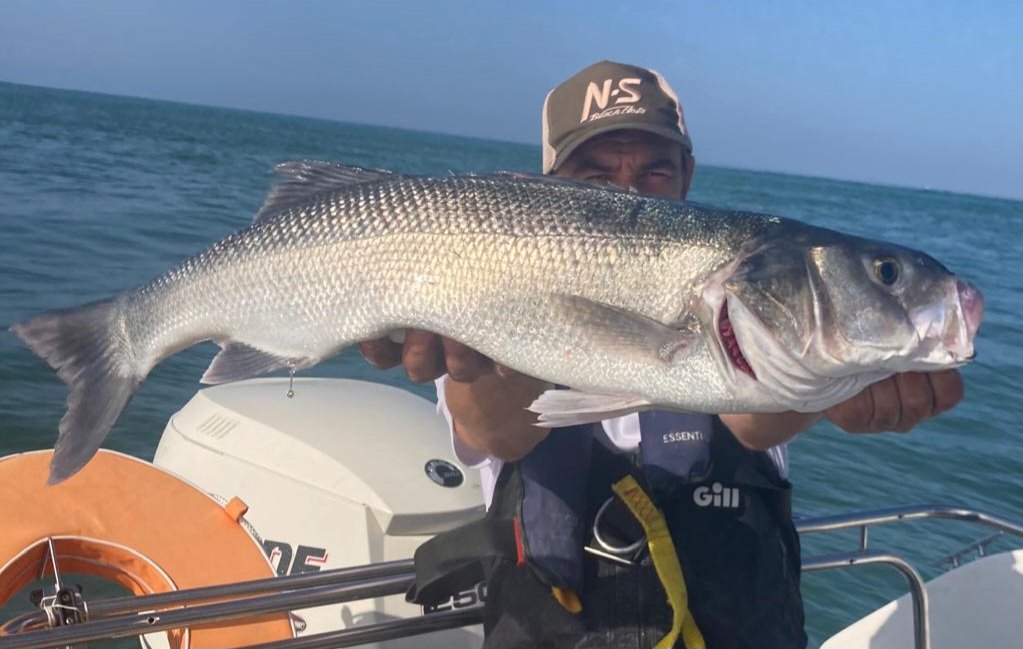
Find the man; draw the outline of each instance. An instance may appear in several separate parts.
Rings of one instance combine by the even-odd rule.
[[[425,381],[448,372],[438,383],[440,406],[451,422],[456,453],[465,464],[479,467],[491,517],[506,514],[516,519],[516,543],[534,552],[582,530],[581,541],[597,554],[619,545],[592,538],[614,487],[625,474],[635,474],[664,518],[685,578],[678,584],[665,579],[655,557],[575,558],[559,547],[548,551],[558,558],[525,556],[527,567],[501,564],[490,571],[486,646],[648,646],[671,630],[670,643],[696,645],[703,639],[710,646],[805,646],[799,590],[799,544],[791,519],[785,442],[820,419],[821,413],[694,415],[678,413],[644,413],[606,421],[601,425],[554,432],[534,426],[536,416],[525,408],[550,385],[503,368],[454,341],[425,332],[408,331],[403,347],[387,341],[366,342],[360,347],[369,360],[382,368],[402,362],[412,380]],[[680,103],[664,79],[651,70],[604,61],[584,69],[550,92],[543,109],[543,173],[572,179],[614,185],[654,197],[685,199],[696,164]],[[822,414],[847,431],[904,430],[956,404],[962,397],[962,379],[954,372],[897,375]],[[578,598],[564,595],[561,581],[580,584]],[[679,626],[690,610],[699,634]],[[675,590],[689,595],[666,606]],[[616,457],[634,456],[641,469]],[[629,521],[619,520],[618,533],[629,527]],[[634,541],[635,528],[624,539]]]

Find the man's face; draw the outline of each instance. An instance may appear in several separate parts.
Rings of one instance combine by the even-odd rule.
[[[682,146],[678,143],[647,132],[634,130],[610,131],[594,137],[576,149],[562,165],[555,171],[553,175],[599,184],[610,184],[626,189],[633,188],[644,195],[675,199],[685,198],[694,166],[692,158],[683,154]]]

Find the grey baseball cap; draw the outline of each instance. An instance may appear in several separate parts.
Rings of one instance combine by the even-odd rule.
[[[661,75],[654,70],[604,60],[585,68],[550,91],[544,102],[542,120],[543,173],[547,174],[557,169],[574,150],[594,136],[614,130],[635,129],[650,132],[681,143],[687,153],[692,154],[692,144],[685,124],[682,107],[675,93]]]

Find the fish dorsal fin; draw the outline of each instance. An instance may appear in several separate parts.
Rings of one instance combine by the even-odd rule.
[[[602,190],[613,193],[638,194],[635,188],[626,189],[610,184],[598,184],[573,178],[549,175],[539,175],[526,172],[512,171],[496,171],[489,175],[494,177],[546,185],[556,185]],[[486,177],[487,173],[479,176]]]
[[[395,173],[385,170],[369,169],[327,162],[303,160],[285,162],[274,166],[274,173],[282,178],[275,183],[261,208],[254,217],[254,223],[279,213],[295,205],[308,201],[310,197],[336,190],[343,187],[378,181],[397,177]]]

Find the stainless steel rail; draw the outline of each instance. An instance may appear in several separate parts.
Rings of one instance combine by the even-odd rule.
[[[287,576],[140,596],[129,596],[96,601],[88,603],[88,615],[90,620],[96,620],[121,613],[156,610],[161,608],[212,600],[296,590],[306,588],[343,585],[354,581],[394,576],[411,577],[414,562],[410,559],[326,571]],[[13,619],[0,628],[8,632],[38,628],[47,621],[47,616],[41,611],[34,611]],[[283,610],[274,608],[270,612]],[[0,644],[4,641],[0,635]]]
[[[292,590],[228,601],[161,611],[145,612],[90,620],[80,624],[21,633],[0,639],[2,649],[32,649],[56,646],[65,646],[92,640],[140,635],[160,631],[186,627],[191,624],[216,622],[249,617],[264,613],[286,611],[325,604],[346,602],[392,595],[405,592],[415,579],[412,573],[360,580],[347,584],[307,587],[301,590]]]
[[[22,615],[1,628],[0,649],[41,649],[109,638],[133,636],[192,625],[248,617],[255,615],[392,595],[404,592],[415,579],[411,560],[370,565],[137,597],[124,597],[88,603],[88,621],[74,625],[40,629],[47,617],[41,612]],[[928,519],[952,519],[986,526],[1023,539],[1023,526],[996,515],[970,509],[940,505],[918,505],[840,515],[797,519],[796,526],[801,535],[860,528],[859,548],[855,552],[803,558],[803,567],[806,572],[881,563],[894,566],[908,580],[913,601],[915,646],[920,649],[930,647],[926,590],[921,576],[900,556],[868,550],[868,528],[873,525]],[[261,645],[257,649],[320,649],[344,647],[479,623],[482,614],[478,607],[356,627]]]
[[[1009,534],[1023,539],[1023,526],[996,515],[966,508],[944,505],[931,504],[896,507],[857,513],[798,519],[794,522],[800,535],[860,528],[860,538],[858,552],[826,555],[804,558],[802,564],[804,571],[846,568],[855,566],[880,563],[890,565],[901,572],[909,584],[913,610],[914,648],[919,649],[930,649],[929,607],[924,579],[910,564],[897,555],[868,551],[869,527],[874,525],[930,519],[957,520],[994,528],[1000,534]],[[983,542],[972,544],[952,555],[956,560],[973,546],[984,547],[994,538],[990,537]]]
[[[905,576],[909,585],[913,607],[914,649],[930,649],[929,608],[925,584],[919,573],[906,561],[896,555],[866,551],[855,553],[842,553],[812,557],[803,561],[802,568],[804,572],[843,568],[880,563],[893,566]]]
[[[1023,526],[1000,516],[968,508],[936,504],[923,504],[882,509],[863,512],[828,516],[802,518],[795,521],[797,530],[802,534],[833,531],[872,525],[928,519],[949,519],[984,525],[1023,538]]]
[[[416,618],[397,620],[323,633],[305,637],[251,646],[246,649],[331,649],[354,646],[465,626],[482,623],[482,605],[477,605],[463,609],[434,613]]]

